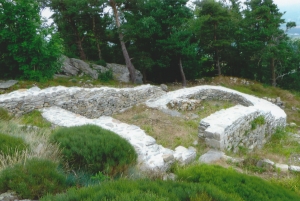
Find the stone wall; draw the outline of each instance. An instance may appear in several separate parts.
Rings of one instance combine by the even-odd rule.
[[[246,106],[252,106],[253,104],[248,100],[244,97],[238,94],[234,93],[230,93],[226,91],[215,89],[205,89],[200,91],[197,93],[186,96],[190,99],[203,100],[218,100],[227,101],[231,101],[236,104],[240,104]]]
[[[0,95],[0,107],[6,108],[10,112],[18,116],[29,112],[35,109],[40,109],[46,107],[56,106],[89,118],[97,118],[104,115],[107,116],[120,111],[124,109],[145,101],[150,98],[157,98],[165,93],[158,87],[147,85],[137,87],[120,89],[104,87],[87,89],[89,88],[70,87],[70,88],[60,86],[58,87],[53,87],[41,90],[39,88],[35,87],[28,90],[19,90],[8,94]]]
[[[89,118],[97,118],[104,115],[107,116],[137,104],[145,102],[147,106],[165,111],[171,111],[168,106],[181,110],[191,110],[195,109],[200,100],[229,100],[239,105],[225,110],[221,110],[201,120],[199,124],[199,137],[205,139],[207,145],[222,150],[228,150],[237,151],[239,147],[244,147],[250,150],[257,148],[261,148],[274,132],[277,127],[284,127],[286,123],[286,114],[281,108],[265,100],[226,88],[218,86],[200,86],[182,89],[166,93],[158,87],[149,85],[143,85],[135,88],[126,88],[120,89],[104,87],[91,89],[75,87],[53,87],[41,90],[36,87],[26,90],[20,90],[7,94],[0,95],[0,107],[5,108],[18,116],[36,109],[55,106]],[[259,125],[254,129],[251,128],[252,121],[259,116],[263,116],[265,120],[265,124]]]
[[[205,139],[206,144],[217,149],[222,150],[226,150],[236,152],[240,149],[244,148],[251,151],[255,148],[260,149],[268,140],[275,131],[276,127],[285,125],[285,119],[281,119],[276,122],[274,117],[269,113],[262,113],[258,111],[253,107],[244,107],[240,105],[237,105],[233,107],[226,110],[222,110],[215,113],[201,120],[199,127],[199,137]],[[255,123],[255,120],[260,117],[264,120],[264,124],[259,124]],[[220,121],[216,121],[217,118]]]
[[[179,102],[186,105],[193,105],[196,100],[218,100],[231,101],[237,104],[236,106],[226,109],[221,110],[201,120],[199,124],[199,129],[198,136],[204,140],[208,146],[221,150],[231,150],[235,152],[240,148],[244,148],[251,151],[255,148],[261,148],[275,131],[277,127],[284,127],[286,124],[286,115],[284,111],[276,105],[262,99],[226,88],[218,86],[196,86],[198,87],[187,88],[167,93],[161,97],[147,102],[148,107],[161,109],[178,108],[182,108],[177,106],[171,107]],[[256,129],[252,128],[253,121],[260,116],[264,117],[265,123],[262,125],[256,125]],[[189,109],[194,107],[187,107]]]

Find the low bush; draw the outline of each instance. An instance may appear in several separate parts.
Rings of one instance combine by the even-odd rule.
[[[287,200],[300,200],[299,196],[293,192],[283,188],[277,185],[272,184],[260,178],[239,173],[232,169],[226,169],[222,167],[218,166],[200,165],[194,165],[177,171],[178,179],[183,181],[199,183],[200,184],[210,184],[229,194],[236,194],[244,200],[266,201],[267,200],[278,200],[282,201]]]
[[[111,181],[102,183],[101,185],[88,187],[79,189],[73,188],[69,189],[65,194],[54,195],[49,195],[42,198],[41,201],[72,201],[91,200],[128,201],[138,200],[149,201],[183,201],[187,200],[202,201],[214,200],[223,201],[231,200],[240,201],[242,200],[238,196],[224,192],[215,187],[208,184],[204,184],[202,185],[185,182],[165,181],[155,180],[157,181],[143,180],[119,180],[113,182]]]
[[[4,193],[9,190],[15,191],[21,198],[28,199],[37,199],[49,193],[57,193],[61,192],[66,189],[66,181],[65,177],[62,173],[57,170],[57,165],[49,160],[39,159],[34,158],[29,160],[28,160],[23,164],[17,164],[11,167],[6,168],[0,172],[0,192]]]
[[[106,130],[94,125],[86,125],[82,126],[78,126],[67,128],[61,128],[54,132],[49,141],[60,144],[63,156],[69,166],[78,170],[82,170],[94,174],[101,172],[108,175],[113,176],[119,173],[126,171],[129,166],[135,164],[137,157],[134,149],[127,141],[111,131]]]
[[[0,154],[5,155],[13,156],[16,152],[20,152],[26,149],[28,146],[22,138],[13,137],[8,135],[2,134],[0,132]]]

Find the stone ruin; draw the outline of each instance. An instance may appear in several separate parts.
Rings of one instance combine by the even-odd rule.
[[[132,88],[124,88],[120,89],[105,87],[97,88],[61,87],[53,87],[42,90],[36,87],[26,90],[21,89],[7,94],[0,95],[0,107],[6,108],[10,112],[18,116],[25,114],[33,110],[38,109],[42,112],[43,117],[55,125],[64,126],[71,126],[87,124],[94,124],[110,130],[116,133],[130,142],[138,153],[138,164],[141,169],[165,171],[177,160],[180,164],[184,165],[194,160],[196,156],[196,150],[192,147],[187,148],[180,146],[173,150],[168,149],[156,144],[155,139],[147,135],[143,130],[136,126],[123,123],[108,116],[140,103],[144,103],[151,108],[155,108],[167,113],[174,112],[167,106],[172,106],[173,109],[180,110],[193,110],[203,100],[229,100],[237,104],[237,105],[227,109],[223,109],[203,119],[199,123],[199,138],[204,139],[207,145],[218,150],[226,150],[237,151],[240,146],[250,150],[262,147],[274,132],[277,127],[284,127],[286,124],[286,114],[282,109],[266,100],[232,90],[224,87],[216,86],[198,86],[190,88],[186,88],[170,92],[165,92],[161,88],[149,85],[143,85]],[[253,126],[253,122],[261,116],[264,120],[263,124]]]

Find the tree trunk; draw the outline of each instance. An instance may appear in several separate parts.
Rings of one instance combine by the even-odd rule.
[[[220,60],[219,62],[220,58],[219,60],[218,48],[217,50],[216,48],[215,53],[216,67],[218,72],[218,76],[221,76],[221,71]]]
[[[273,58],[272,57],[270,63],[272,78],[272,86],[275,87],[276,85],[276,81],[275,66],[275,59]]]
[[[82,47],[82,44],[81,39],[77,30],[76,34],[77,42],[76,42],[78,50],[79,50],[80,58],[82,60],[86,60],[86,56]]]
[[[120,29],[120,24],[119,20],[118,13],[115,1],[114,0],[110,0],[110,6],[112,7],[116,23],[116,25],[118,29],[119,33],[119,37],[122,49],[123,54],[126,64],[127,67],[130,75],[130,79],[132,83],[135,83],[136,77],[135,73],[135,69],[131,61],[123,39],[124,39],[124,37]]]
[[[93,29],[95,40],[96,38],[96,43],[98,52],[98,56],[101,61],[102,59],[102,55],[99,42],[96,31],[95,24],[95,17],[93,17]]]
[[[143,82],[146,83],[147,83],[147,74],[145,68],[142,72],[143,76]]]
[[[186,87],[186,79],[185,74],[183,70],[181,56],[179,59],[179,63],[180,71],[182,79],[182,86],[185,87]]]
[[[71,19],[69,19],[69,20],[72,25],[73,30],[75,33],[76,37],[76,41],[77,47],[79,54],[81,60],[86,60],[86,56],[83,49],[82,45],[82,41],[80,35],[76,26],[73,20]]]

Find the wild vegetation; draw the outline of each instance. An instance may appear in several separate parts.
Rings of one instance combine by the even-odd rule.
[[[219,166],[194,164],[184,167],[174,164],[168,173],[175,173],[179,177],[174,181],[162,181],[162,174],[140,173],[134,167],[137,156],[133,148],[127,141],[108,131],[98,127],[89,125],[70,128],[55,128],[48,122],[43,119],[39,111],[33,111],[21,117],[16,117],[10,114],[4,109],[0,107],[0,194],[12,189],[21,198],[48,200],[191,200],[300,200],[300,173],[284,172],[273,166],[257,166],[261,159],[267,158],[277,163],[299,165],[300,147],[297,133],[300,122],[299,66],[300,58],[300,41],[288,38],[285,31],[280,29],[280,25],[284,24],[283,15],[272,0],[246,0],[243,4],[238,0],[195,0],[193,8],[186,6],[187,0],[102,0],[98,1],[86,0],[71,1],[49,0],[2,0],[0,6],[0,79],[18,79],[19,83],[6,90],[1,90],[0,94],[35,86],[42,88],[54,86],[112,86],[117,87],[134,86],[134,84],[121,84],[112,80],[111,70],[99,75],[99,80],[93,80],[89,77],[52,78],[55,73],[59,73],[61,64],[61,55],[77,58],[104,66],[108,63],[126,63],[130,73],[131,82],[135,81],[134,69],[141,70],[145,82],[158,83],[169,83],[169,90],[203,84],[220,85],[260,97],[275,98],[280,97],[284,104],[284,109],[287,114],[288,122],[296,125],[278,129],[262,149],[248,153],[247,148],[241,147],[238,153],[226,152],[229,156],[243,158],[242,162],[220,160],[215,163]],[[191,112],[182,112],[182,117],[172,117],[157,110],[148,108],[144,105],[138,105],[122,113],[113,115],[116,119],[140,126],[149,135],[155,138],[159,144],[172,149],[180,145],[196,147],[198,156],[209,149],[197,136],[199,120],[218,110],[234,106],[232,102],[210,101],[202,101],[197,109]],[[47,25],[40,16],[40,10],[48,6],[52,11],[55,25]],[[265,122],[265,118],[259,117],[252,121],[252,130]],[[286,30],[297,25],[293,22],[287,22]],[[292,91],[282,90],[275,85]]]
[[[124,142],[116,139],[112,140],[110,135],[106,138],[105,130],[94,126],[88,126],[69,128],[52,128],[46,125],[39,112],[35,111],[20,118],[14,117],[1,108],[0,133],[4,133],[6,138],[23,139],[26,145],[25,149],[16,150],[14,156],[0,153],[1,165],[0,184],[5,187],[0,188],[1,193],[9,189],[17,192],[22,198],[38,198],[45,200],[128,200],[136,199],[154,200],[247,200],[251,199],[260,200],[297,200],[300,196],[300,176],[296,173],[281,171],[272,166],[257,166],[258,161],[267,158],[275,162],[288,164],[300,154],[299,143],[292,135],[298,131],[297,127],[288,127],[284,129],[278,129],[267,144],[260,150],[255,150],[249,154],[247,149],[242,149],[237,153],[226,152],[228,156],[244,158],[244,162],[220,161],[216,162],[217,166],[194,164],[184,167],[174,164],[168,173],[175,173],[179,177],[174,181],[161,181],[161,174],[141,173],[131,166],[134,159],[122,152],[116,152],[119,145],[123,147]],[[182,112],[182,117],[173,117],[140,104],[122,113],[115,114],[114,118],[128,123],[137,125],[144,129],[147,134],[154,137],[160,145],[173,149],[179,145],[196,147],[198,157],[209,149],[203,141],[197,140],[198,124],[201,119],[215,111],[233,106],[232,102],[212,101],[202,101],[196,110]],[[297,94],[277,88],[250,81],[250,85],[245,85],[243,79],[234,79],[227,77],[216,77],[216,78],[198,80],[198,83],[186,82],[190,86],[197,84],[205,84],[222,85],[261,97],[265,96],[273,98],[279,95],[286,106],[285,111],[289,111],[289,115],[298,114],[291,107],[299,108],[300,100]],[[26,171],[32,160],[39,164],[29,167],[36,167],[40,164],[51,163],[46,172],[58,175],[45,181],[46,183],[41,182],[35,172],[39,173],[46,167],[42,166],[32,171],[32,175],[21,176],[22,172]],[[111,149],[108,147],[104,150],[100,142],[102,137],[112,145]],[[253,126],[263,124],[265,119],[259,117],[253,120]],[[120,153],[113,156],[115,162],[102,160],[109,157],[109,153]],[[168,88],[173,90],[180,88],[180,84],[172,83]],[[14,176],[14,171],[18,171],[20,175],[17,180]],[[295,123],[299,124],[299,118],[292,119]],[[300,165],[295,159],[292,165]],[[197,118],[192,118],[192,114],[198,114]],[[8,180],[12,181],[11,185],[6,184]],[[67,80],[61,83],[70,84]],[[97,134],[103,131],[103,136]],[[126,161],[123,165],[120,161]],[[56,192],[61,194],[55,196]],[[32,82],[24,83],[28,85]],[[197,145],[192,144],[197,141]],[[55,186],[51,186],[49,182]]]
[[[59,69],[61,54],[90,61],[103,65],[107,63],[125,63],[129,70],[131,81],[134,82],[134,69],[140,70],[144,76],[144,80],[155,83],[181,81],[184,86],[187,80],[218,75],[242,77],[272,85],[295,90],[300,89],[299,80],[300,42],[287,36],[286,31],[296,26],[296,22],[285,22],[282,14],[272,0],[247,0],[243,2],[236,0],[197,0],[193,2],[193,7],[187,7],[188,0],[154,0],[150,1],[140,0],[108,0],[94,1],[90,0],[70,1],[49,0],[27,1],[14,0],[1,2],[0,9],[0,36],[0,59],[1,73],[0,78],[18,78],[42,81],[50,79]],[[52,18],[56,26],[49,26],[39,17],[39,10],[46,7],[50,8],[53,13]],[[102,75],[104,81],[109,75]],[[286,26],[285,30],[281,30],[282,25]]]

